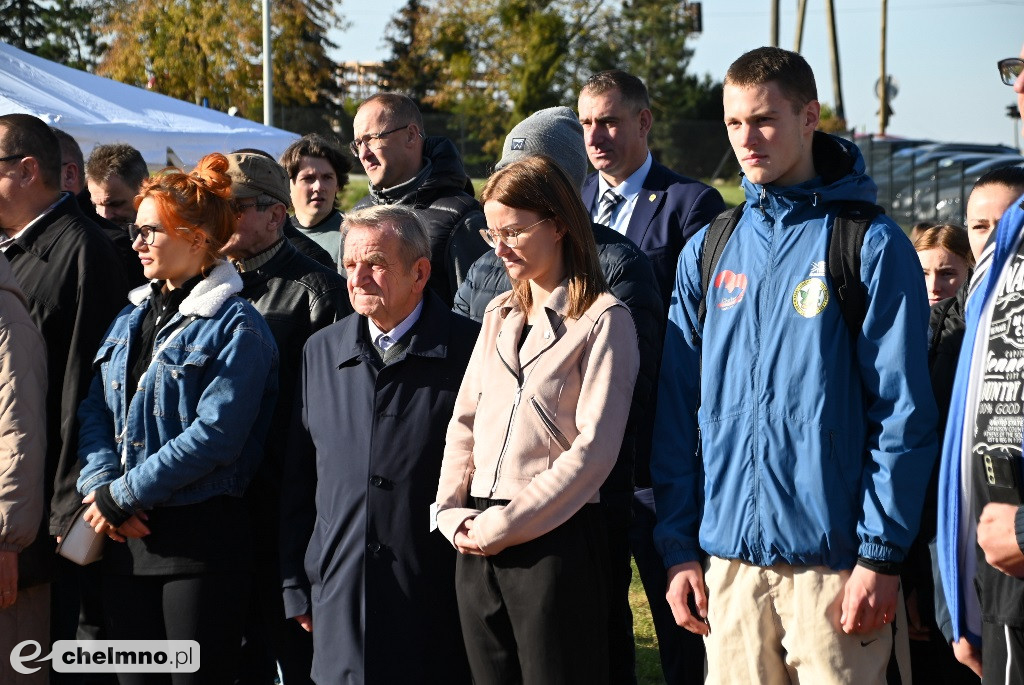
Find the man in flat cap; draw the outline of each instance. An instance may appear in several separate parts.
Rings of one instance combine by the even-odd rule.
[[[244,682],[273,682],[277,661],[288,684],[309,682],[313,642],[296,622],[285,619],[278,575],[277,540],[281,467],[293,408],[294,382],[299,373],[303,346],[311,334],[352,312],[344,281],[338,273],[300,253],[283,234],[290,194],[288,176],[283,167],[267,154],[257,150],[244,150],[228,154],[232,184],[232,201],[238,220],[235,234],[222,250],[223,255],[235,264],[243,280],[242,294],[264,315],[280,351],[280,392],[262,463],[246,495],[250,504],[252,523],[262,544],[256,551],[254,594],[247,619]]]

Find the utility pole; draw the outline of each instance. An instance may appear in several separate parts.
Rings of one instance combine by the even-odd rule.
[[[797,19],[794,52],[800,53],[802,46],[803,31],[806,12],[807,0],[799,0],[797,14]]]
[[[880,59],[881,71],[879,95],[880,102],[879,117],[879,134],[884,136],[887,128],[889,113],[889,90],[887,70],[886,65],[887,43],[887,6],[888,0],[881,0],[882,15],[881,18],[881,52]]]
[[[779,47],[779,28],[780,24],[779,13],[779,8],[780,0],[771,0],[771,47]]]
[[[839,119],[845,120],[845,113],[842,96],[838,44],[837,40],[835,16],[833,0],[825,0],[826,8],[827,20],[831,50],[831,58],[832,74],[834,94],[834,108],[835,116]]]
[[[273,126],[272,67],[271,38],[270,27],[271,23],[270,12],[270,0],[262,0],[263,56],[263,115],[264,125]]]

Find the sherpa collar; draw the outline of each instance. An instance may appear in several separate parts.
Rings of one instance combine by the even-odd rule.
[[[217,260],[208,276],[198,283],[189,295],[184,299],[179,307],[179,312],[184,316],[197,316],[208,318],[216,314],[228,299],[242,290],[243,283],[236,269],[225,260]],[[133,290],[129,294],[130,301],[137,306],[146,300],[150,294],[150,285],[146,284]]]

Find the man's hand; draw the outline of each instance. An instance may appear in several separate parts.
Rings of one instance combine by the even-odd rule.
[[[18,553],[10,550],[0,551],[0,609],[6,609],[12,606],[17,599],[18,575]]]
[[[982,678],[982,665],[981,654],[979,650],[969,643],[965,637],[961,637],[960,641],[951,643],[955,657],[962,664],[969,668],[980,678]]]
[[[304,614],[293,617],[307,633],[313,633],[313,627],[312,618],[310,614]]]
[[[844,587],[840,622],[843,631],[848,634],[864,634],[872,632],[894,619],[897,605],[899,586],[899,576],[881,574],[860,566],[855,566]]]
[[[666,596],[676,623],[693,633],[706,636],[711,632],[707,620],[707,590],[704,580],[703,571],[699,562],[694,561],[672,566],[668,570],[668,585]],[[696,607],[699,616],[694,614],[689,607],[689,597],[693,593]]]
[[[977,528],[977,542],[984,552],[986,560],[990,565],[1008,575],[1018,577],[1024,577],[1024,556],[1017,542],[1015,530],[1015,518],[1018,506],[1001,503],[988,503],[983,510]]]

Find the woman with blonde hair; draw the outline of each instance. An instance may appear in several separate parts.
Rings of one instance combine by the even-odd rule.
[[[235,229],[226,157],[211,153],[189,175],[172,168],[146,181],[135,201],[139,216],[128,229],[150,284],[131,291],[131,302],[114,321],[94,360],[96,376],[79,412],[81,427],[79,453],[83,466],[77,487],[89,505],[84,517],[97,531],[109,536],[101,563],[104,614],[110,639],[198,640],[201,648],[201,669],[193,674],[175,673],[174,683],[220,683],[233,682],[249,585],[250,529],[241,497],[262,455],[262,445],[277,391],[277,348],[263,317],[245,300],[236,296],[243,284],[235,269],[217,256]],[[119,673],[120,683],[163,682],[164,674]]]
[[[456,582],[461,624],[475,683],[607,683],[606,535],[599,505],[599,488],[615,463],[624,432],[639,361],[635,329],[629,310],[610,294],[599,264],[589,218],[571,181],[552,159],[532,156],[502,168],[491,177],[482,193],[489,240],[508,271],[513,288],[490,303],[449,426],[436,503],[436,524],[458,551]]]
[[[934,306],[940,301],[954,296],[959,288],[969,277],[975,262],[966,230],[962,227],[948,224],[943,224],[930,227],[920,231],[914,242],[914,246],[922,265],[930,305]]]

